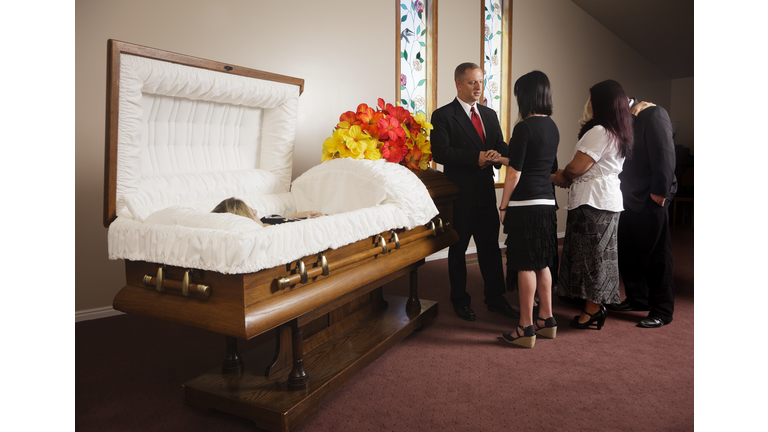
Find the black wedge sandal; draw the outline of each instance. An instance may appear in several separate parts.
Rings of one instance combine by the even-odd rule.
[[[511,344],[521,346],[527,348],[533,348],[536,340],[536,333],[533,325],[526,327],[519,326],[515,329],[515,333],[509,332],[503,333],[503,339]],[[520,332],[521,328],[523,330],[523,334],[521,336]]]
[[[541,318],[537,316],[536,320],[534,322],[536,329],[536,335],[539,336],[550,339],[555,339],[557,330],[557,323],[554,317],[546,318],[548,319]],[[544,326],[539,326],[538,323],[540,321],[544,321]]]

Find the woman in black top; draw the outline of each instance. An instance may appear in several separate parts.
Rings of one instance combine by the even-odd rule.
[[[559,131],[551,118],[552,106],[550,83],[546,75],[539,71],[533,71],[519,78],[515,84],[514,90],[522,120],[514,128],[509,145],[509,161],[500,209],[504,230],[507,234],[506,249],[508,273],[517,271],[521,314],[518,326],[514,332],[504,333],[503,338],[512,344],[533,348],[537,335],[548,338],[555,338],[557,325],[552,313],[551,296],[551,276],[549,265],[552,255],[557,252],[556,235],[556,203],[550,175],[555,164],[559,139]],[[537,317],[533,316],[534,295],[538,292],[539,305]]]

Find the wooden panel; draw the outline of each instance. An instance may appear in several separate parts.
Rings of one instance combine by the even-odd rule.
[[[317,410],[322,401],[395,344],[422,325],[434,319],[438,313],[438,305],[435,301],[423,300],[421,312],[410,317],[405,313],[406,297],[384,296],[390,307],[373,313],[353,329],[329,341],[305,357],[306,370],[310,378],[308,388],[300,391],[289,390],[287,386],[288,371],[269,379],[263,376],[264,365],[270,360],[263,349],[254,349],[244,355],[245,371],[240,374],[222,374],[220,368],[216,368],[182,385],[184,404],[202,409],[215,409],[253,420],[261,428],[271,431],[287,432]]]

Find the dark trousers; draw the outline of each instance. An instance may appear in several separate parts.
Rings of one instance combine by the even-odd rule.
[[[625,288],[627,299],[636,304],[650,307],[649,316],[657,317],[666,322],[672,321],[674,304],[673,260],[669,227],[668,209],[670,200],[666,202],[663,208],[649,198],[644,210],[639,213],[626,209],[621,213],[618,230],[618,255],[619,269]]]
[[[471,298],[467,291],[467,272],[465,255],[470,239],[474,237],[477,250],[477,257],[484,283],[485,305],[499,306],[508,304],[502,293],[506,292],[500,247],[498,239],[500,226],[499,214],[494,205],[481,208],[454,208],[453,221],[453,227],[459,235],[459,241],[450,247],[448,255],[449,275],[451,287],[451,298],[454,308],[470,306]]]

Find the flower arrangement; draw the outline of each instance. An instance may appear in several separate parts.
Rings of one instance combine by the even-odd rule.
[[[358,106],[356,112],[348,111],[342,114],[332,136],[326,139],[323,145],[322,161],[346,157],[350,158],[376,160],[383,158],[389,162],[398,163],[415,170],[426,170],[432,158],[429,131],[434,127],[427,122],[425,114],[421,112],[414,115],[401,106],[394,106],[378,98],[378,109],[374,109],[363,103]]]

